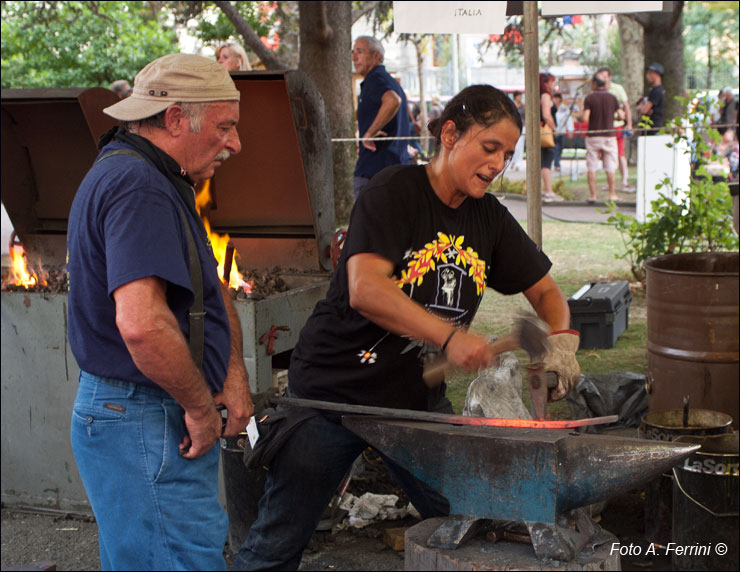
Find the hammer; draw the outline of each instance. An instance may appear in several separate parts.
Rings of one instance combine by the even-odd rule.
[[[549,326],[536,316],[529,314],[522,314],[517,320],[515,329],[510,333],[490,343],[489,347],[497,354],[520,348],[524,349],[529,354],[531,363],[535,364],[540,362],[546,350],[546,340],[550,332]],[[445,377],[445,372],[448,367],[447,359],[442,355],[440,358],[431,362],[424,367],[423,378],[428,387],[435,387],[442,383]]]

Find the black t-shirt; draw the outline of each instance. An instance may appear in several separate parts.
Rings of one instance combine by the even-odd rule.
[[[648,99],[652,104],[652,112],[649,118],[653,121],[652,128],[663,127],[663,119],[665,103],[665,90],[662,84],[652,87],[648,95]]]
[[[729,127],[726,125],[732,124],[737,122],[738,104],[737,100],[733,98],[733,100],[726,102],[721,111],[719,122],[720,126],[717,127],[717,130],[722,136]]]
[[[392,262],[397,285],[410,297],[454,325],[469,325],[478,309],[486,285],[504,294],[518,293],[533,285],[550,271],[551,262],[529,238],[507,209],[491,194],[479,199],[467,198],[457,210],[446,206],[435,194],[428,180],[424,166],[398,166],[388,167],[373,178],[355,205],[340,260],[325,299],[318,303],[302,331],[292,355],[289,376],[291,390],[299,397],[349,403],[401,408],[426,409],[430,391],[421,379],[423,354],[439,349],[391,333],[369,321],[350,307],[346,261],[356,253],[375,253]]]

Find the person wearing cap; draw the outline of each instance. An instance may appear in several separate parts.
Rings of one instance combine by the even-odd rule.
[[[213,252],[195,206],[193,184],[211,177],[218,166],[241,149],[237,131],[240,95],[227,71],[215,61],[193,55],[173,54],[154,60],[137,74],[131,96],[103,110],[122,124],[100,138],[101,152],[79,187],[69,215],[68,268],[70,278],[68,339],[81,371],[71,424],[71,440],[78,468],[98,525],[102,570],[225,570],[223,552],[229,521],[218,500],[219,437],[237,435],[246,425],[253,409],[241,352],[240,324],[227,290],[218,277]],[[225,426],[219,407],[228,410]]]
[[[645,134],[650,135],[657,133],[657,129],[664,125],[663,118],[665,106],[665,90],[662,84],[662,80],[664,72],[663,66],[658,63],[652,63],[647,69],[646,76],[647,80],[651,87],[648,96],[637,103],[637,112],[639,116],[648,116],[652,123],[652,129],[645,132]]]
[[[722,106],[719,117],[717,131],[722,135],[734,126],[737,133],[738,102],[734,95],[731,87],[725,87],[720,90],[718,97],[722,104]]]

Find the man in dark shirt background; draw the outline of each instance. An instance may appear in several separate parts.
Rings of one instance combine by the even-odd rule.
[[[375,38],[368,36],[361,36],[356,39],[352,52],[352,59],[356,72],[364,77],[358,103],[357,116],[360,138],[391,137],[403,137],[409,135],[408,106],[405,94],[398,82],[392,78],[383,65],[384,51],[382,44]],[[387,142],[373,141],[362,141],[359,150],[359,156],[354,173],[353,190],[356,198],[371,178],[385,167],[396,164],[408,164],[412,162],[407,149],[408,140],[392,140]]]
[[[731,129],[733,124],[737,124],[738,108],[738,102],[733,93],[732,89],[729,87],[723,87],[719,93],[719,100],[723,103],[720,115],[717,131],[722,135],[728,128]]]
[[[598,74],[593,76],[592,81],[593,91],[584,100],[584,110],[580,117],[581,121],[588,122],[588,134],[586,139],[587,161],[587,173],[589,189],[589,203],[596,200],[596,173],[601,160],[606,174],[610,200],[618,200],[615,190],[615,173],[618,166],[618,149],[616,135],[616,131],[613,127],[615,115],[619,110],[619,118],[624,120],[624,113],[620,108],[620,104],[616,97],[607,91],[607,84]]]
[[[658,63],[652,63],[648,68],[646,74],[646,78],[651,87],[650,91],[647,97],[642,99],[637,106],[637,112],[640,117],[644,116],[648,116],[652,122],[652,126],[653,130],[648,130],[645,134],[651,135],[657,133],[657,129],[664,126],[663,118],[665,106],[665,90],[662,84],[662,80],[664,72],[663,66]]]

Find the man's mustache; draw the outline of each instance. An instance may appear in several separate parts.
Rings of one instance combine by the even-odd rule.
[[[223,150],[217,154],[215,158],[216,161],[224,161],[230,158],[231,154],[231,153],[226,150]]]

